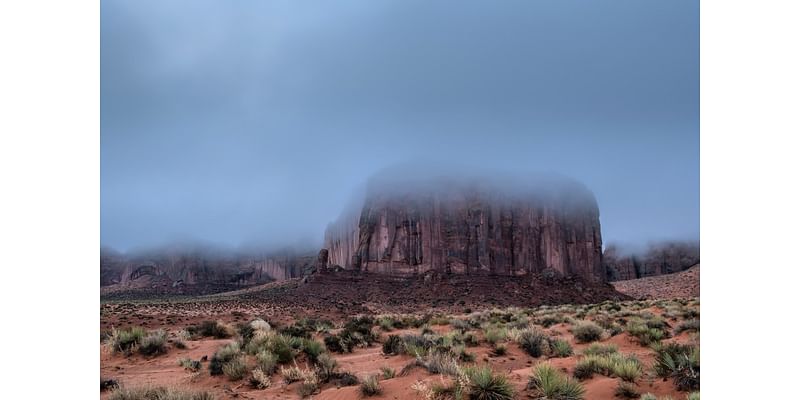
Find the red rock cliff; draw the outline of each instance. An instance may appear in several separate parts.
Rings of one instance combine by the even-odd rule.
[[[411,274],[437,270],[442,273],[520,275],[550,270],[563,275],[575,275],[597,281],[606,280],[602,260],[602,244],[598,207],[593,194],[580,184],[564,179],[537,179],[525,183],[505,182],[501,185],[467,180],[427,179],[421,184],[413,180],[383,182],[379,179],[370,183],[361,213],[346,214],[336,223],[328,226],[324,245],[329,250],[329,264],[382,273]]]

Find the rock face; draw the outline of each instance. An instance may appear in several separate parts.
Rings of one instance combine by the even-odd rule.
[[[646,251],[638,253],[626,253],[621,251],[615,246],[608,246],[604,253],[603,259],[606,272],[606,277],[608,281],[628,280],[674,273],[683,271],[700,263],[700,247],[698,242],[664,242],[651,244]]]
[[[512,276],[550,271],[563,276],[577,276],[596,281],[604,281],[606,276],[602,261],[602,243],[598,206],[592,193],[582,185],[564,178],[550,178],[534,177],[530,179],[505,180],[498,184],[496,180],[434,178],[418,179],[377,177],[370,182],[361,212],[346,214],[327,229],[325,240],[330,264],[352,269],[391,274],[421,274],[430,271],[458,274],[488,274]]]
[[[229,288],[284,280],[301,276],[316,266],[316,257],[287,251],[264,254],[215,254],[194,250],[159,249],[129,256],[125,256],[104,248],[101,252],[101,287],[115,284],[125,287],[145,286],[175,288],[185,286]]]

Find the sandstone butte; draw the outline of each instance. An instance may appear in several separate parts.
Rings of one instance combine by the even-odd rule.
[[[528,180],[483,181],[476,179],[424,178],[420,179],[376,178],[369,183],[361,211],[343,214],[339,220],[328,227],[325,236],[325,247],[328,251],[328,265],[338,265],[348,269],[391,274],[418,274],[430,271],[458,274],[489,274],[515,276],[544,272],[567,276],[577,276],[594,281],[604,281],[606,276],[602,262],[602,242],[598,206],[593,194],[580,183],[564,178],[538,176]]]

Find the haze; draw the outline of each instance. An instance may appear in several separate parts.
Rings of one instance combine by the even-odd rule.
[[[576,178],[593,191],[599,204],[604,243],[639,244],[654,240],[699,238],[699,5],[697,1],[614,0],[596,1],[306,1],[103,1],[101,13],[101,244],[123,250],[189,240],[232,246],[321,245],[326,224],[336,219],[365,180],[385,167],[420,160],[518,172],[551,171]]]

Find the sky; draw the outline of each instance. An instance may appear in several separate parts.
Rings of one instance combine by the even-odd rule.
[[[699,240],[699,2],[690,0],[506,1],[229,1],[102,0],[101,13],[101,245],[124,251],[178,241],[199,241],[228,246],[321,246],[326,225],[335,220],[364,181],[383,168],[417,159],[522,172],[551,171],[578,179],[594,192],[600,208],[603,243],[638,245],[657,240]]]

